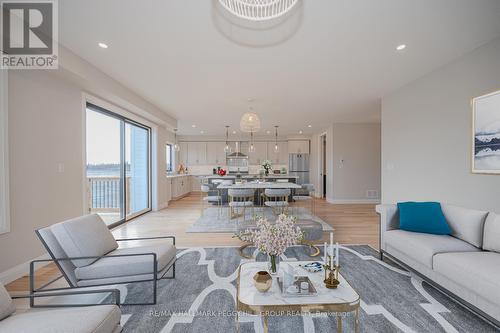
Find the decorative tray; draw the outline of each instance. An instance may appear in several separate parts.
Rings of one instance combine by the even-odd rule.
[[[278,283],[281,293],[282,296],[287,297],[315,296],[317,295],[317,291],[309,277],[305,276],[297,276],[294,281],[293,285],[297,286],[297,288],[298,292],[288,292],[287,290],[283,290],[283,282],[281,278],[278,278]],[[310,289],[306,290],[301,290],[300,286],[301,282],[307,282]]]

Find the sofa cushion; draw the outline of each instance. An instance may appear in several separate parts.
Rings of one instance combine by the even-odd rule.
[[[33,333],[33,332],[40,333],[68,332],[75,333],[112,333],[119,327],[121,316],[121,312],[118,306],[114,305],[100,305],[102,306],[82,307],[54,309],[32,310],[11,316],[0,322],[0,332]]]
[[[98,256],[102,256],[118,248],[118,245],[112,234],[102,220],[97,214],[93,214],[80,217],[56,224],[50,227],[55,237],[68,257]],[[73,264],[78,267],[86,266],[96,261],[96,259],[80,259],[78,260],[72,260]]]
[[[483,240],[483,230],[486,217],[489,212],[484,211],[469,209],[451,205],[442,205],[442,211],[452,232],[451,234],[455,237],[465,241],[477,247],[481,247]]]
[[[147,256],[135,256],[119,257],[103,258],[87,266],[76,268],[75,273],[79,280],[108,278],[113,277],[138,275],[145,274],[149,274],[153,273],[153,257],[149,255]],[[176,247],[167,243],[124,248],[120,248],[108,254],[111,255],[127,254],[150,253],[157,253],[157,268],[158,272],[162,271],[176,256]]]
[[[392,230],[384,233],[384,239],[387,247],[391,247],[431,269],[433,268],[433,256],[438,253],[455,252],[480,251],[477,248],[463,241],[448,235],[437,235],[422,233],[411,232],[402,230]],[[390,250],[387,251],[390,255]]]
[[[480,251],[482,252],[452,253],[447,253],[437,254],[434,258],[434,270],[455,283],[469,290],[473,290],[476,294],[500,306],[500,253]]]
[[[400,217],[400,229],[402,230],[425,233],[440,235],[448,235],[452,233],[446,222],[446,220],[442,212],[440,203],[435,202],[403,202],[397,204]]]
[[[489,251],[500,252],[500,215],[493,213],[489,213],[484,226],[484,230],[483,249]]]
[[[0,285],[0,320],[2,320],[10,315],[15,312],[15,307],[9,294],[1,282]]]

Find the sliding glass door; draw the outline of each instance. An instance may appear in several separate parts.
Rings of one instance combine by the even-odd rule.
[[[151,152],[151,129],[142,125],[88,103],[86,113],[86,149],[87,163],[86,167],[87,179],[87,191],[88,213],[98,213],[108,225],[115,225],[148,211],[151,207],[150,180]]]

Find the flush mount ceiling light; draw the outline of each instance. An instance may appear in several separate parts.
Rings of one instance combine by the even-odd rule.
[[[240,121],[240,127],[241,131],[245,132],[250,133],[258,132],[260,130],[261,126],[260,120],[257,114],[253,113],[245,113],[242,117]]]
[[[397,46],[396,49],[397,51],[401,51],[405,49],[406,47],[406,45],[405,44],[401,44]]]
[[[104,49],[107,49],[108,47],[108,45],[102,42],[100,42],[99,41],[98,46]]]
[[[219,3],[227,10],[234,15],[240,18],[252,21],[265,21],[280,17],[290,11],[296,4],[299,0],[219,0]]]

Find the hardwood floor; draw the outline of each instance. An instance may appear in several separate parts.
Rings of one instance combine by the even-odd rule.
[[[200,195],[193,193],[179,200],[170,202],[169,207],[161,211],[148,213],[118,227],[113,230],[115,238],[127,238],[166,235],[176,235],[177,247],[206,246],[223,246],[240,245],[239,240],[226,233],[186,233],[186,229],[201,215]],[[378,216],[375,211],[375,206],[371,204],[330,204],[322,199],[315,199],[315,214],[331,225],[334,229],[335,240],[342,244],[366,244],[378,250],[379,242],[379,225]],[[40,284],[57,276],[59,272],[53,264],[37,270],[37,280]],[[28,277],[23,277],[7,285],[7,289],[11,292],[19,292],[28,290]],[[325,232],[321,241],[315,242],[319,244],[329,240],[329,233]]]

